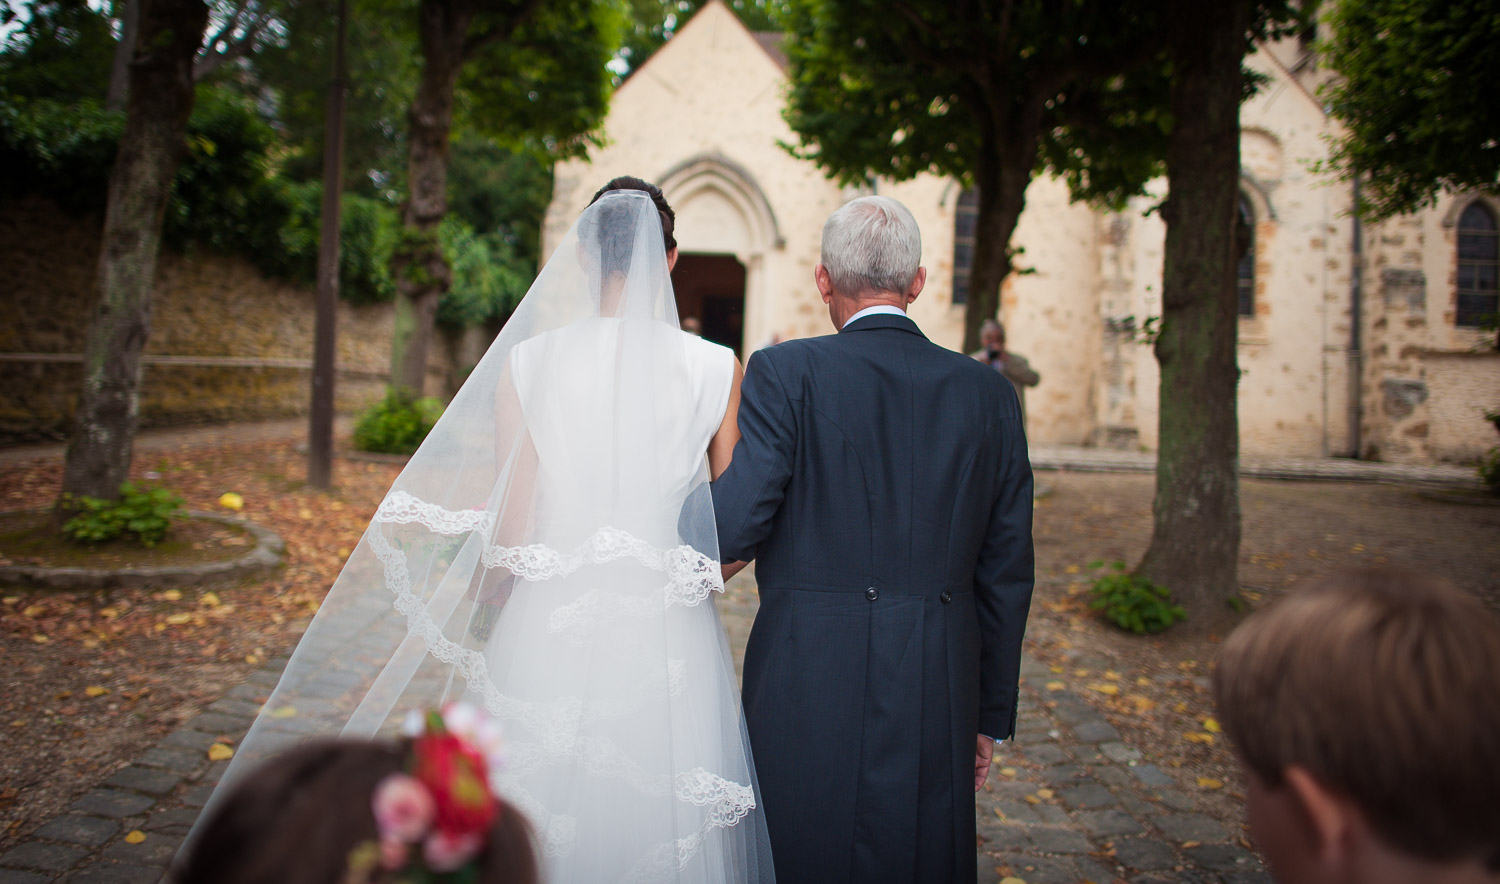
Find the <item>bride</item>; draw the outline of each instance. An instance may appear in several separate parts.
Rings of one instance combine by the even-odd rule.
[[[483,707],[506,727],[506,760],[491,774],[498,791],[528,817],[536,833],[545,882],[756,882],[772,880],[769,848],[731,660],[712,594],[723,589],[708,480],[725,468],[734,444],[740,370],[732,352],[679,330],[669,272],[676,258],[672,213],[657,187],[624,177],[602,188],[549,260],[518,309],[386,496],[226,772],[215,799],[261,760],[309,738],[336,734],[363,739],[395,732],[409,711],[461,699]]]

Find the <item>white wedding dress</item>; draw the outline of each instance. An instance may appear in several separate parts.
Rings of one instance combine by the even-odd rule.
[[[204,814],[264,757],[316,736],[393,736],[408,712],[466,699],[502,720],[506,733],[506,762],[491,774],[498,791],[532,822],[545,884],[666,881],[693,884],[772,881],[771,860],[731,657],[712,597],[722,587],[705,452],[727,409],[735,366],[730,351],[678,330],[658,215],[644,193],[609,193],[584,212],[420,449],[393,485],[292,657]]]

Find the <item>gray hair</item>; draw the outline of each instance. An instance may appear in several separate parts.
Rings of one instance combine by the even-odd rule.
[[[908,209],[897,200],[881,196],[867,196],[850,201],[833,213],[825,223],[822,234],[821,261],[829,273],[835,291],[846,296],[855,296],[867,291],[904,294],[914,280],[921,260],[921,239],[917,223]]]

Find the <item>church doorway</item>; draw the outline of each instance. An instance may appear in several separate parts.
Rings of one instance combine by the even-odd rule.
[[[696,320],[701,334],[704,338],[731,348],[738,355],[743,356],[746,273],[746,267],[732,255],[691,253],[681,254],[672,273],[672,278],[679,318],[684,328],[691,329],[690,320]]]

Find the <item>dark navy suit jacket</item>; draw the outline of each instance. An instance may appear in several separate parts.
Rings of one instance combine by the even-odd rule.
[[[754,353],[746,369],[738,421],[742,435],[731,464],[713,488],[722,559],[755,560],[761,605],[745,653],[743,701],[779,879],[782,884],[975,881],[976,874],[973,763],[977,733],[1005,739],[1013,734],[1022,639],[1033,585],[1032,480],[1017,396],[1003,376],[976,360],[934,345],[904,316],[874,314],[861,318],[836,335],[788,342]]]

